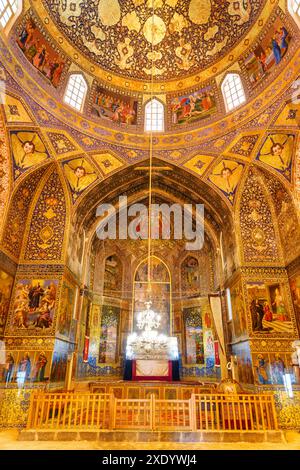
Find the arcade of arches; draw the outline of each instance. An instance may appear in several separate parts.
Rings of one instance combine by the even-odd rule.
[[[177,338],[179,353],[179,374],[182,382],[214,384],[227,377],[226,363],[231,361],[233,377],[250,393],[274,393],[280,426],[299,428],[300,390],[300,171],[299,135],[300,113],[300,48],[300,16],[294,2],[285,0],[239,1],[114,0],[80,1],[26,0],[19,2],[3,2],[12,5],[9,20],[0,12],[0,243],[0,340],[6,351],[0,362],[0,388],[13,391],[19,387],[22,372],[22,388],[60,390],[70,387],[84,389],[91,382],[123,380],[128,336],[135,330],[136,316],[147,297],[148,242],[138,232],[136,239],[101,240],[97,237],[98,205],[111,203],[119,214],[119,197],[127,196],[129,204],[149,202],[150,139],[153,144],[152,200],[157,204],[203,204],[205,236],[202,250],[187,251],[185,239],[152,240],[151,261],[153,278],[151,294],[152,308],[161,315],[160,332]],[[155,96],[154,123],[145,114]],[[210,298],[219,299],[218,321]],[[293,399],[286,393],[287,375],[291,381]],[[153,124],[153,133],[145,131]],[[155,75],[151,86],[151,70]]]

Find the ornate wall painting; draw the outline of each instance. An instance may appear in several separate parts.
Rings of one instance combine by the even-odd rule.
[[[258,160],[273,168],[283,175],[286,179],[291,180],[291,172],[293,152],[295,140],[295,136],[292,134],[287,134],[275,133],[273,134],[269,134],[261,148],[256,158]]]
[[[20,100],[10,95],[6,94],[4,102],[4,110],[6,118],[7,123],[25,123],[32,124],[32,119],[29,114]]]
[[[75,288],[64,281],[62,285],[61,296],[60,294],[61,299],[59,308],[58,321],[57,319],[56,330],[57,334],[64,336],[69,338],[74,308],[75,296]]]
[[[290,102],[286,104],[274,122],[273,125],[283,127],[295,127],[298,129],[300,125],[300,111],[299,98],[298,93],[296,93],[295,99],[298,101],[296,103]],[[295,92],[298,92],[296,88]]]
[[[291,354],[283,352],[275,352],[271,353],[263,353],[253,354],[253,367],[255,382],[260,385],[272,384],[273,385],[284,385],[284,381],[283,376],[287,372],[291,374],[292,383],[296,383],[296,378],[290,366],[291,362]]]
[[[39,264],[42,259],[45,262],[53,262],[62,260],[64,250],[65,234],[65,226],[67,209],[66,205],[64,188],[61,180],[56,168],[49,176],[44,185],[38,199],[31,217],[30,225],[27,225],[25,234],[28,234],[26,246],[25,244],[21,253],[21,259],[33,261]]]
[[[1,381],[7,384],[16,384],[21,387],[24,383],[43,382],[49,380],[50,374],[50,369],[52,357],[52,352],[40,350],[34,351],[24,351],[20,350],[18,351],[14,350],[6,352],[6,360],[0,378]]]
[[[249,78],[249,82],[253,88],[263,80],[265,80],[270,73],[279,65],[289,49],[289,45],[292,38],[290,31],[278,16],[273,23],[267,28],[266,33],[261,41],[256,46],[252,52],[245,58],[242,64]]]
[[[243,342],[239,344],[232,344],[232,352],[233,356],[236,356],[237,374],[236,380],[241,383],[250,384],[254,384],[254,379],[252,365],[251,350],[248,342]]]
[[[84,190],[85,190],[94,182],[95,182],[98,176],[95,170],[92,166],[86,159],[82,158],[78,158],[63,163],[63,169],[71,190],[73,202],[75,203],[78,198]]]
[[[16,333],[31,332],[42,334],[48,334],[52,329],[56,306],[58,285],[59,280],[39,279],[25,279],[23,280],[18,280],[15,287],[14,298],[9,328],[10,332]]]
[[[296,316],[296,319],[297,317],[299,322],[300,320],[300,274],[299,274],[292,277],[289,282],[290,282],[290,286],[292,298],[293,303]]]
[[[4,331],[8,314],[11,294],[14,278],[2,270],[0,270],[0,336],[4,334]]]
[[[102,172],[105,176],[120,168],[124,166],[124,163],[122,162],[111,154],[107,153],[103,153],[105,154],[101,154],[97,155],[97,154],[93,155],[93,158],[100,168]]]
[[[186,347],[185,356],[185,360],[186,364],[205,364],[204,349],[203,327],[201,309],[198,307],[193,307],[191,308],[183,308],[183,318],[185,330],[185,343]]]
[[[27,16],[26,22],[24,22],[19,35],[16,39],[17,44],[27,59],[43,76],[47,78],[52,85],[57,88],[61,82],[62,77],[66,66],[66,61],[58,51],[54,49],[54,48],[46,38],[43,31],[31,17]]]
[[[210,164],[214,159],[214,157],[206,155],[199,155],[195,156],[186,162],[183,166],[191,170],[197,174],[197,175],[201,176],[203,175]]]
[[[138,118],[138,113],[139,103],[137,98],[123,95],[123,94],[110,91],[98,85],[95,85],[92,90],[91,107],[91,114],[101,119],[110,121],[116,124],[124,124],[128,126],[136,126]]]
[[[11,145],[14,163],[14,174],[16,179],[19,176],[25,171],[30,168],[43,162],[50,158],[50,156],[41,138],[37,132],[31,131],[11,131],[10,134]]]
[[[119,327],[120,317],[120,308],[118,307],[103,305],[101,315],[101,328],[100,333],[99,356],[98,361],[102,364],[112,364],[117,362],[118,342]]]
[[[172,126],[180,126],[198,122],[203,119],[210,117],[217,112],[217,101],[215,88],[211,85],[209,85],[191,93],[177,97],[175,97],[170,101],[169,105],[171,113],[171,122]]]
[[[105,259],[105,263],[104,282],[103,291],[105,295],[116,295],[120,297],[122,292],[122,278],[123,272],[122,265],[120,260],[115,254]]]
[[[219,189],[220,189],[230,202],[232,204],[233,204],[236,191],[243,172],[244,166],[243,164],[234,161],[226,160],[222,160],[213,170],[209,177],[209,181],[210,181]]]
[[[247,335],[247,326],[246,313],[244,304],[244,300],[241,281],[230,288],[231,299],[232,309],[232,317],[234,333],[235,337],[238,338],[242,336]]]
[[[52,130],[47,132],[47,136],[54,151],[56,155],[60,157],[69,158],[77,154],[82,151],[76,142],[66,133],[58,132]]]
[[[267,285],[261,282],[247,283],[248,299],[252,324],[253,333],[279,333],[288,334],[294,332],[293,323],[292,323],[285,296],[285,290],[282,284],[273,284]]]
[[[189,256],[183,262],[181,266],[181,291],[183,296],[192,296],[196,294],[199,294],[200,290],[200,270],[198,261],[195,257]]]
[[[56,339],[54,349],[52,362],[50,378],[51,382],[64,382],[66,377],[67,368],[68,360],[68,355],[70,351],[69,344],[63,341]]]

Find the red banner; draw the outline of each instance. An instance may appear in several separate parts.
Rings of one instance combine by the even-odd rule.
[[[89,340],[90,340],[88,336],[85,336],[84,346],[83,355],[83,362],[88,362],[89,348]]]
[[[219,347],[219,343],[218,341],[214,341],[214,345],[215,361],[215,365],[216,367],[220,367],[220,362]]]

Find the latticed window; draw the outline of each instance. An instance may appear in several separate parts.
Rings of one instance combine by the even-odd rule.
[[[296,13],[299,17],[300,15],[300,0],[290,0],[290,7],[291,13]]]
[[[70,76],[66,90],[64,98],[65,103],[77,110],[82,111],[88,87],[86,82],[84,78],[81,74],[74,74]]]
[[[5,27],[9,21],[12,17],[14,15],[17,13],[20,0],[0,0],[0,23],[2,27]]]
[[[225,103],[226,109],[228,111],[230,111],[242,104],[246,101],[246,98],[242,82],[240,76],[237,74],[228,74],[222,84],[222,91]]]
[[[152,99],[151,101],[146,104],[145,111],[145,130],[148,131],[160,132],[164,131],[164,106],[161,102],[156,99]]]

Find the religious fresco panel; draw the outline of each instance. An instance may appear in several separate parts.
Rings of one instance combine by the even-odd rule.
[[[18,279],[15,285],[11,315],[8,330],[10,334],[15,334],[32,333],[42,335],[51,334],[53,327],[53,323],[56,311],[57,294],[59,281],[54,279],[35,279]]]
[[[247,335],[248,331],[247,330],[247,323],[245,307],[244,303],[244,299],[241,280],[237,282],[237,283],[230,287],[231,302],[232,308],[232,315],[233,329],[235,338],[239,338],[243,336]]]
[[[209,85],[196,91],[180,96],[174,97],[167,106],[170,110],[171,120],[171,126],[184,126],[188,124],[195,123],[212,116],[217,112],[217,97],[215,87]]]
[[[38,133],[34,131],[10,131],[10,137],[13,159],[14,174],[15,178],[16,178],[23,174],[25,171],[34,166],[44,162],[51,157],[50,156],[43,141]]]
[[[75,294],[76,291],[74,287],[64,280],[62,286],[61,294],[60,296],[61,300],[60,301],[58,317],[56,327],[56,333],[67,338],[70,338],[70,333],[73,315],[74,310]]]
[[[236,372],[238,376],[234,379],[239,382],[245,384],[254,384],[254,379],[252,365],[251,351],[250,349],[249,342],[243,342],[239,344],[232,344],[232,355],[236,356],[237,368]]]
[[[121,296],[122,292],[122,265],[119,259],[116,255],[112,255],[105,260],[104,284],[103,289],[104,294],[107,295]]]
[[[296,317],[300,322],[300,274],[297,274],[293,276],[289,280],[291,292],[294,309]]]
[[[189,256],[183,262],[181,266],[181,291],[183,296],[192,296],[196,294],[199,294],[200,290],[200,274],[199,261],[195,257]]]
[[[263,282],[250,282],[246,285],[248,297],[248,302],[250,309],[252,327],[253,333],[279,334],[290,334],[294,332],[293,324],[289,310],[289,306],[286,297],[286,290],[284,285],[280,283],[267,284]]]
[[[272,353],[258,353],[252,355],[253,361],[253,370],[254,374],[255,382],[260,385],[284,385],[284,374],[288,373],[291,374],[291,380],[294,385],[297,381],[297,380],[291,367],[291,356],[290,352],[274,352]]]
[[[0,374],[0,381],[6,383],[7,386],[11,384],[17,384],[20,388],[25,384],[48,381],[50,377],[50,369],[52,357],[52,352],[40,350],[35,351],[25,350],[15,350],[9,351],[6,352],[5,364],[2,366],[2,370]]]
[[[67,369],[68,360],[68,356],[71,351],[70,346],[67,342],[56,339],[54,349],[50,376],[51,382],[65,382]]]
[[[94,85],[93,87],[91,99],[90,111],[92,115],[98,118],[118,124],[123,124],[129,126],[136,126],[138,121],[139,103],[138,99],[136,97],[132,97],[108,90],[98,85]]]
[[[9,311],[10,301],[14,278],[1,269],[0,270],[0,336],[4,334],[4,331]]]
[[[275,17],[270,25],[269,24],[263,37],[260,41],[246,57],[240,62],[248,77],[251,87],[253,88],[259,83],[267,78],[281,62],[286,54],[287,54],[292,36],[290,29],[283,21],[280,17]]]
[[[101,323],[100,336],[99,353],[98,362],[102,364],[113,364],[117,362],[118,343],[118,339],[120,318],[120,308],[118,307],[103,305],[101,315]]]
[[[277,171],[285,177],[289,181],[291,181],[292,164],[292,160],[294,148],[295,140],[295,135],[293,134],[273,133],[268,135],[259,152],[256,158],[259,161],[269,166]]]
[[[26,58],[33,66],[37,70],[56,88],[60,85],[62,79],[67,65],[66,60],[62,53],[56,48],[46,36],[45,33],[33,18],[29,15],[27,15],[19,29],[19,33],[16,39],[16,43]]]

